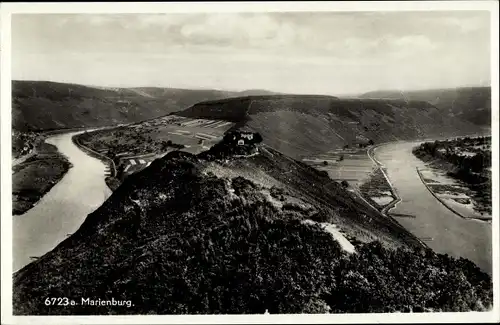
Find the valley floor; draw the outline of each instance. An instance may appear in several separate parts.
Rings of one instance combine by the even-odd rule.
[[[331,179],[345,184],[350,186],[352,190],[365,199],[371,205],[379,211],[385,212],[386,208],[392,206],[398,199],[397,194],[388,181],[386,176],[379,165],[373,158],[372,149],[377,146],[369,146],[366,148],[348,148],[332,150],[324,154],[302,158],[303,162],[321,171],[326,171]]]

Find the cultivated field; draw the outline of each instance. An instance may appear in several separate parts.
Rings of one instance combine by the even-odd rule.
[[[360,186],[360,190],[363,195],[367,198],[373,202],[370,202],[380,209],[384,208],[386,206],[392,202],[397,199],[393,189],[391,187],[387,181],[381,169],[377,167],[372,173],[369,179]]]
[[[208,149],[214,144],[220,141],[224,133],[235,124],[222,120],[195,119],[173,115],[163,117],[113,129],[86,133],[78,136],[82,144],[112,159],[116,166],[118,178],[122,179],[145,168],[150,165],[152,161],[163,156],[172,150],[180,150],[196,154]]]
[[[375,167],[373,163],[368,156],[364,148],[357,148],[353,149],[338,149],[330,151],[324,154],[316,155],[312,157],[306,157],[302,158],[302,161],[320,170],[327,171],[329,175],[333,180],[340,181],[346,180],[349,184],[358,186],[367,180]]]
[[[326,171],[330,178],[338,182],[347,182],[353,191],[357,191],[361,195],[373,206],[381,211],[382,209],[396,200],[396,195],[380,169],[369,157],[366,148],[344,148],[329,151],[328,153],[302,158],[302,161],[314,167],[319,170]]]

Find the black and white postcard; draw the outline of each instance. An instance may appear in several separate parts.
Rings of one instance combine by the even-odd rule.
[[[82,3],[14,3],[1,6],[1,138],[2,324],[45,323],[244,323],[499,322],[498,261],[498,1],[382,2]]]

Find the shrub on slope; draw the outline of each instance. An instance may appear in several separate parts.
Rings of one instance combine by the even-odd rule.
[[[470,261],[462,258],[456,259],[444,254],[436,254],[430,249],[424,252],[418,252],[400,249],[396,250],[385,249],[378,241],[362,245],[357,248],[357,253],[344,260],[338,265],[337,274],[337,286],[330,296],[325,298],[327,302],[332,308],[332,312],[399,312],[450,311],[458,312],[475,310],[482,311],[492,307],[492,285],[491,278]]]

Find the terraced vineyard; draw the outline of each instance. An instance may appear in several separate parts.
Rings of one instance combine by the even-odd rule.
[[[194,154],[207,150],[214,144],[221,140],[225,132],[234,125],[234,123],[222,120],[196,119],[173,115],[168,115],[163,117],[108,130],[103,130],[85,133],[78,136],[79,141],[84,145],[108,157],[114,161],[117,169],[117,179],[122,180],[132,174],[140,171],[149,166],[154,160],[162,157],[169,152],[175,150],[180,150]]]
[[[341,181],[345,180],[352,185],[359,185],[367,180],[375,167],[369,157],[367,156],[366,149],[338,149],[330,151],[324,154],[321,154],[310,157],[302,158],[302,161],[320,170],[327,171],[330,178],[334,180]]]

